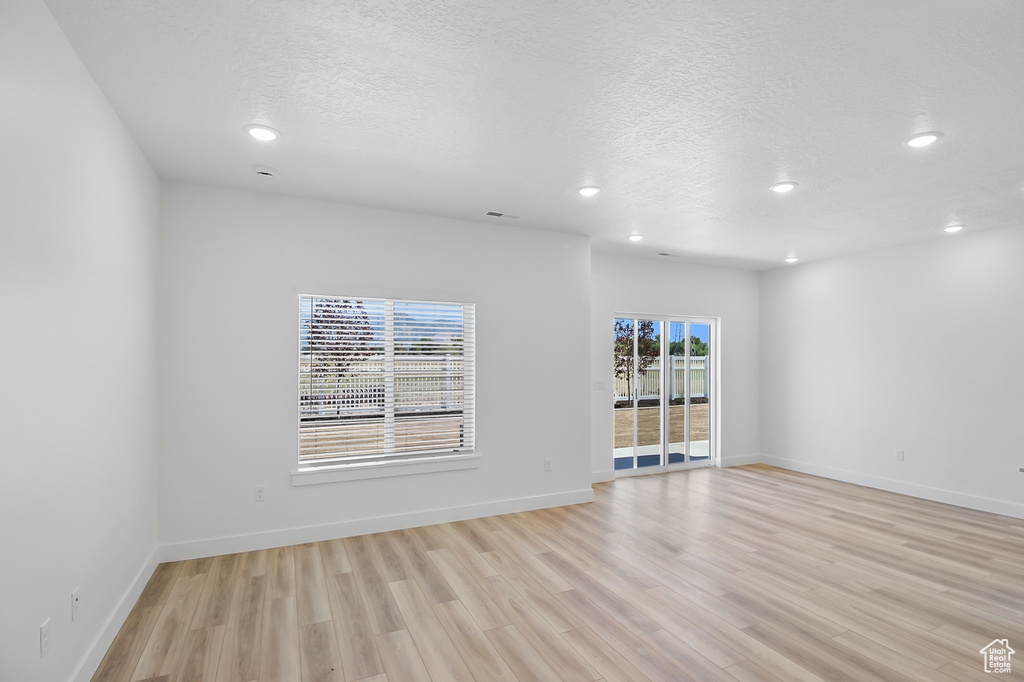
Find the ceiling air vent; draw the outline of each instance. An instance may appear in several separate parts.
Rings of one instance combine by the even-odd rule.
[[[493,217],[509,219],[520,219],[521,216],[510,214],[494,211],[488,211],[485,215],[489,217]]]
[[[492,211],[488,211],[485,215],[492,217],[502,217],[504,214],[500,212]]]

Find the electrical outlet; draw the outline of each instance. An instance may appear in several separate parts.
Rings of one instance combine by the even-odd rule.
[[[545,472],[549,472],[552,471],[552,459],[547,457],[544,461],[544,468]]]
[[[265,501],[266,497],[265,485],[256,485],[253,489],[253,498],[254,502],[260,502]]]
[[[49,653],[50,639],[50,619],[48,618],[40,625],[40,638],[39,642],[40,646],[40,658],[44,657]]]
[[[904,461],[904,454],[905,456],[904,450],[900,449],[901,450],[896,450],[895,455],[895,459],[898,461]]]
[[[79,591],[81,589],[76,587],[71,593],[71,619],[73,623],[78,619],[80,602]]]

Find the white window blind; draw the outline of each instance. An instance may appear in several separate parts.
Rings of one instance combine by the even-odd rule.
[[[334,297],[305,295],[300,297],[299,416],[299,461],[301,466],[382,461],[409,460],[472,452],[474,445],[475,313],[473,304]]]

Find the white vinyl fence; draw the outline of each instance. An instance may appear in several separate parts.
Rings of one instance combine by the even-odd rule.
[[[378,356],[353,363],[340,376],[318,377],[312,373],[307,359],[300,360],[300,382],[299,389],[301,412],[303,416],[342,415],[361,412],[383,410],[385,398],[385,358]],[[393,361],[395,408],[400,411],[456,411],[462,409],[464,401],[464,362],[461,357],[395,356]]]
[[[638,400],[660,398],[661,376],[661,358],[653,358],[650,365],[638,376]],[[690,357],[690,398],[709,398],[708,365],[708,356]],[[684,390],[685,358],[680,356],[670,356],[669,388],[670,400],[681,399]],[[630,382],[625,377],[614,377],[615,401],[630,399]]]

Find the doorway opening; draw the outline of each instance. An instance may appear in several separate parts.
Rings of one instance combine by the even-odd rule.
[[[717,325],[715,319],[660,316],[623,316],[614,319],[614,467],[618,476],[668,469],[680,469],[711,465],[715,458],[714,444],[716,363],[712,350],[717,339]]]

